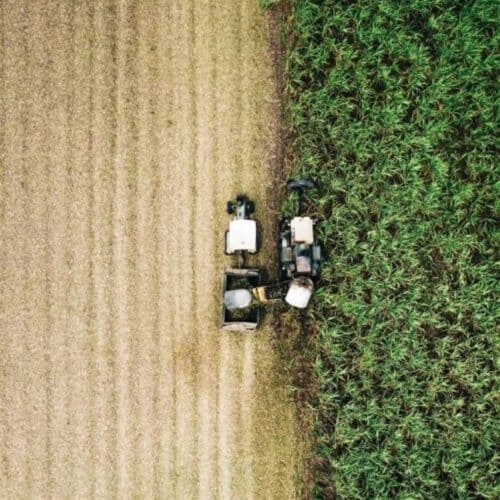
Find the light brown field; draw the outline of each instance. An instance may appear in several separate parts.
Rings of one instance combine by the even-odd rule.
[[[223,232],[229,220],[224,211],[225,201],[242,189],[257,200],[257,214],[269,244],[260,255],[260,264],[269,264],[273,236],[269,224],[273,173],[278,136],[276,91],[266,22],[256,0],[61,1],[1,0],[0,273],[0,494],[1,498],[298,498],[306,443],[298,434],[293,406],[287,398],[266,328],[253,335],[225,334],[218,330],[221,271],[230,263],[222,252]]]

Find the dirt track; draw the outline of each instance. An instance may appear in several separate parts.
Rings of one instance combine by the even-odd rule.
[[[276,367],[266,330],[245,337],[218,331],[220,272],[229,262],[222,252],[222,236],[227,223],[224,202],[242,188],[257,199],[257,218],[265,219],[276,138],[275,95],[265,22],[256,0],[187,0],[93,2],[2,0],[2,48],[0,166],[0,496],[7,498],[35,497],[296,498],[304,446],[297,434],[293,411],[276,376]],[[269,250],[263,251],[261,263],[269,259]],[[269,227],[264,224],[264,237],[270,238]]]

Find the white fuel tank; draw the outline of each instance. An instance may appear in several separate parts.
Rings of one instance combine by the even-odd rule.
[[[314,285],[311,279],[306,277],[300,277],[291,281],[285,300],[288,304],[292,306],[297,308],[302,309],[306,308],[309,302],[313,292]]]

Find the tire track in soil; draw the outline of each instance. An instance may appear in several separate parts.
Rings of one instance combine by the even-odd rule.
[[[298,481],[304,452],[303,440],[297,435],[293,407],[285,394],[271,346],[269,326],[249,336],[219,331],[221,271],[231,263],[223,254],[223,236],[229,217],[224,213],[225,201],[244,189],[257,203],[257,217],[267,244],[253,263],[268,265],[272,253],[271,218],[268,214],[273,144],[277,139],[275,89],[266,22],[256,0],[149,0],[80,1],[73,6],[61,0],[45,5],[2,1],[3,48],[2,83],[6,122],[2,124],[2,198],[0,254],[2,259],[0,312],[2,365],[0,426],[2,449],[0,497],[31,496],[202,498],[292,498],[300,496]]]

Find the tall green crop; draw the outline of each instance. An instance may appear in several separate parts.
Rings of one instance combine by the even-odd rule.
[[[308,328],[315,336],[307,345],[306,361],[314,372],[319,391],[308,400],[315,418],[315,498],[494,498],[500,495],[498,484],[499,459],[494,449],[499,440],[498,401],[498,231],[499,204],[498,145],[499,3],[494,1],[404,0],[327,1],[295,0],[283,24],[286,55],[284,91],[289,138],[287,160],[295,174],[316,177],[320,188],[311,196],[309,209],[325,218],[319,228],[325,256],[322,279],[308,317]]]

